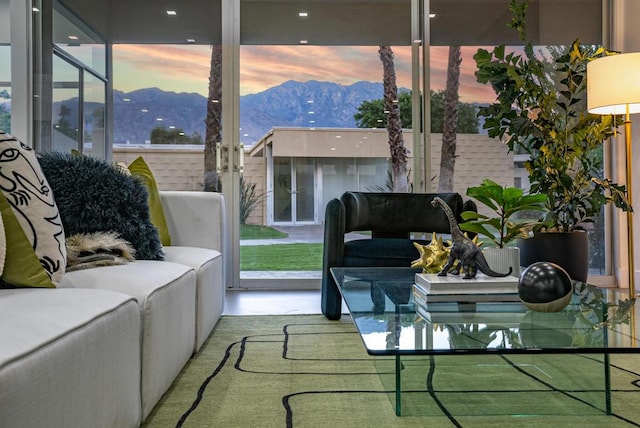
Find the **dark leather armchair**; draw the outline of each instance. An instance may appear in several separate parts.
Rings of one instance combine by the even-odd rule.
[[[430,194],[345,192],[340,198],[331,200],[327,205],[325,213],[321,305],[323,314],[329,319],[335,320],[341,317],[342,298],[329,270],[332,267],[407,267],[420,256],[409,235],[413,232],[448,234],[450,230],[448,219],[442,210],[431,205],[432,198],[439,196],[447,202],[460,222],[460,212],[467,210],[478,210],[472,201],[464,201],[458,193],[428,193]],[[371,238],[345,241],[345,234],[353,231],[371,231]],[[428,235],[429,241],[415,241],[426,245],[432,238]]]

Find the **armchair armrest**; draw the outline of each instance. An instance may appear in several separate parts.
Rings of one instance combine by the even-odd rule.
[[[219,251],[224,255],[226,247],[226,213],[223,195],[219,193],[191,191],[159,191],[169,231],[173,246],[187,246],[207,248]]]
[[[336,198],[328,202],[325,213],[323,256],[322,275],[322,285],[321,308],[324,315],[328,318],[334,320],[340,318],[342,298],[334,281],[329,270],[329,268],[342,265],[344,250],[345,220],[345,207],[342,201]]]

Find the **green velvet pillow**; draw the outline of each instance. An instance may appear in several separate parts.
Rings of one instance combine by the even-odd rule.
[[[10,135],[0,131],[0,212],[6,233],[6,257],[1,277],[2,284],[17,287],[42,287],[53,288],[59,284],[65,271],[66,261],[65,235],[59,213],[50,187],[40,167],[33,150]]]
[[[2,276],[4,265],[6,254],[6,239],[3,221],[2,219],[2,215],[0,213],[0,277]]]
[[[158,230],[161,242],[163,246],[171,246],[171,239],[166,220],[161,200],[157,183],[150,168],[141,156],[129,164],[128,169],[132,176],[138,177],[147,188],[151,222]]]

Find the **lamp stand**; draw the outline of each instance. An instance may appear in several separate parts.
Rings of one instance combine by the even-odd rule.
[[[627,198],[630,206],[632,206],[632,151],[632,136],[631,123],[628,104],[627,106],[626,115],[624,124],[625,128],[626,163],[626,180]],[[635,291],[634,278],[635,274],[634,269],[634,244],[633,240],[634,236],[633,231],[633,211],[627,211],[627,232],[628,254],[629,284],[629,293],[631,297],[635,297]]]

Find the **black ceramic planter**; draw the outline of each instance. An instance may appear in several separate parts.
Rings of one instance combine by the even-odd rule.
[[[552,262],[557,264],[564,268],[572,279],[584,282],[587,280],[589,259],[588,248],[588,234],[584,231],[575,231],[573,232],[546,232],[534,233],[533,237],[526,239],[518,239],[517,243],[520,250],[520,262],[522,266],[528,266],[535,262],[544,261]]]

